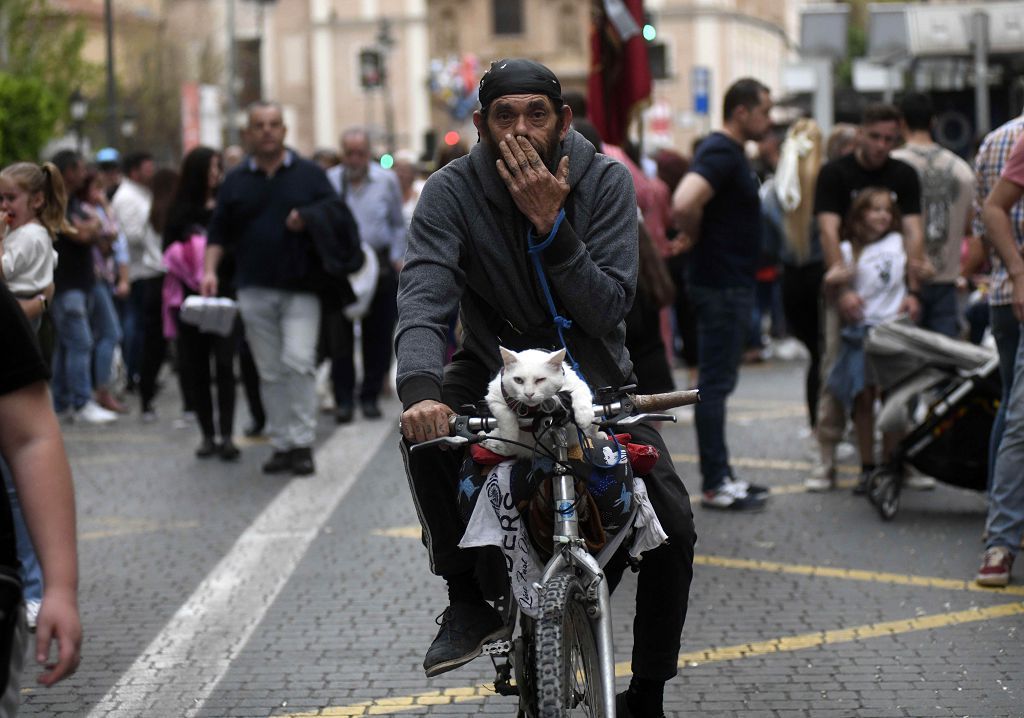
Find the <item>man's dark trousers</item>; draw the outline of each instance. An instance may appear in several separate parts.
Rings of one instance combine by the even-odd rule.
[[[659,449],[660,457],[653,470],[644,478],[651,502],[668,536],[667,543],[642,555],[637,588],[632,667],[634,675],[647,679],[666,681],[676,675],[682,628],[685,621],[696,537],[689,496],[671,461],[670,453],[659,433],[649,425],[640,424],[620,430],[632,434],[634,443],[650,444]],[[432,571],[439,576],[451,576],[473,570],[478,552],[457,548],[464,529],[457,507],[457,483],[463,452],[427,449],[413,453],[408,451],[408,443],[402,439],[402,450],[412,493],[423,531],[423,540],[428,550]],[[454,410],[482,399],[491,376],[481,361],[464,351],[457,354],[446,368],[442,391],[442,401]],[[626,566],[624,557],[612,561],[606,571],[613,589]]]
[[[398,277],[388,257],[388,251],[378,251],[380,273],[377,286],[367,314],[360,320],[363,367],[363,379],[359,393],[359,403],[376,403],[389,374],[393,350],[394,331],[397,319],[397,299]],[[329,337],[332,363],[332,378],[336,406],[352,406],[356,380],[354,358],[355,343],[352,322],[339,311],[332,317]]]

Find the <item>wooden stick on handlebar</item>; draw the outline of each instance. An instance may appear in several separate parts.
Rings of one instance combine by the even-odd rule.
[[[635,395],[631,397],[637,411],[646,412],[662,411],[673,408],[699,403],[700,399],[699,390],[687,390],[649,395]]]

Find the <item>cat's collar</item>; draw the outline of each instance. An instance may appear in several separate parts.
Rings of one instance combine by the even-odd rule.
[[[514,398],[508,394],[504,384],[504,367],[499,371],[499,384],[503,398],[507,406],[518,415],[527,417],[536,415],[540,410],[540,404],[533,406],[528,405]],[[563,379],[565,375],[564,364],[561,368]]]

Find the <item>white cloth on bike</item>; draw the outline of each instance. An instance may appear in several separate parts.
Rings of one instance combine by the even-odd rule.
[[[485,546],[496,546],[502,551],[513,592],[521,610],[527,615],[535,618],[538,614],[539,598],[536,586],[542,575],[543,568],[530,542],[525,525],[512,497],[511,486],[511,469],[515,462],[505,461],[492,467],[475,504],[459,547],[466,548]],[[633,525],[635,530],[629,552],[633,558],[664,543],[667,536],[649,499],[644,481],[635,476],[633,487],[633,499],[636,503],[637,510]],[[486,495],[487,501],[478,500]]]
[[[541,564],[530,544],[527,530],[511,494],[511,470],[514,462],[506,461],[492,467],[485,481],[459,546],[465,548],[484,546],[496,546],[502,551],[513,592],[521,610],[526,614],[534,618],[538,616],[539,598],[536,586],[541,577]]]
[[[666,541],[668,537],[662,526],[650,501],[643,478],[634,477],[633,491],[637,509],[637,514],[634,524],[636,531],[629,549],[630,556],[636,558],[643,552],[656,548]]]

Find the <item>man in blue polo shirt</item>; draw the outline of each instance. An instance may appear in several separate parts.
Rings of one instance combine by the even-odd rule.
[[[321,307],[317,294],[310,290],[312,240],[297,210],[335,195],[322,169],[284,146],[286,130],[279,104],[259,101],[249,108],[246,132],[251,154],[226,177],[218,192],[216,208],[210,224],[202,292],[206,296],[217,295],[217,267],[227,247],[233,251],[236,262],[235,278],[240,312],[260,376],[269,436],[274,453],[263,466],[264,473],[314,474],[312,450],[316,424],[315,360]]]
[[[736,386],[740,361],[753,306],[761,220],[757,178],[744,153],[744,142],[761,140],[770,129],[771,98],[768,88],[753,78],[743,78],[730,85],[723,101],[723,128],[707,137],[699,146],[691,168],[673,196],[673,214],[684,250],[691,251],[689,293],[697,313],[699,378],[702,400],[694,411],[702,480],[702,506],[710,509],[753,510],[763,508],[766,489],[736,478],[732,471],[725,439],[726,400]]]

